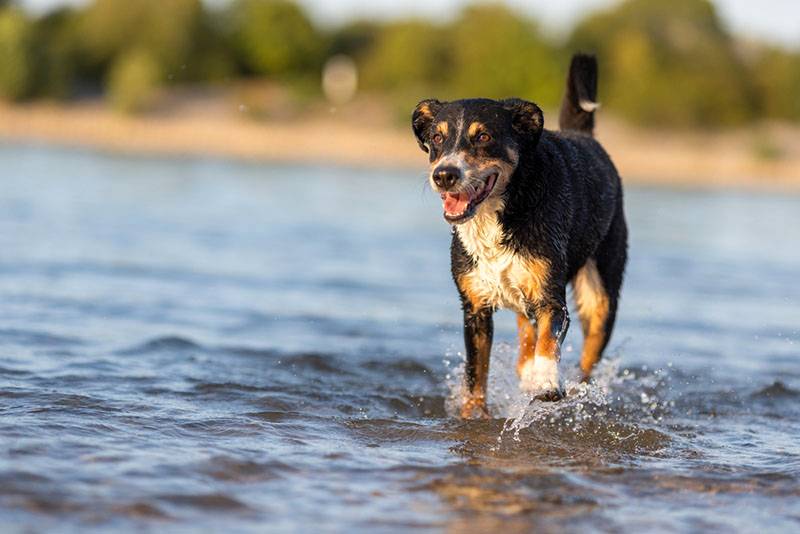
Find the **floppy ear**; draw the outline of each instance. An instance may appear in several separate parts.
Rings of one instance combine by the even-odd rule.
[[[515,130],[521,134],[529,138],[533,145],[537,142],[543,129],[544,120],[542,111],[536,104],[520,99],[515,98],[511,99],[503,100],[503,107],[512,113],[512,125]]]
[[[420,102],[415,109],[412,116],[412,127],[414,134],[421,149],[427,153],[429,150],[425,143],[427,134],[435,116],[445,104],[435,99],[427,99]]]

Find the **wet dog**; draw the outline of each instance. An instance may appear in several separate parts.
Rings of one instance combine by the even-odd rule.
[[[566,291],[571,281],[584,338],[580,367],[587,381],[606,346],[613,329],[627,255],[627,230],[620,177],[606,152],[593,137],[598,65],[594,57],[578,54],[572,59],[557,132],[544,129],[543,113],[536,104],[518,99],[503,100],[473,99],[443,102],[434,99],[421,101],[413,112],[412,128],[421,148],[430,155],[430,185],[442,197],[445,220],[454,226],[451,248],[452,273],[462,302],[466,350],[465,383],[466,394],[461,413],[463,417],[487,416],[486,391],[493,331],[493,311],[506,307],[517,312],[520,347],[518,367],[521,388],[543,400],[559,400],[565,393],[559,369],[560,347],[569,326]]]

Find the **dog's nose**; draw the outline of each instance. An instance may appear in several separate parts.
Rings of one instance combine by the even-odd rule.
[[[449,166],[441,167],[434,170],[433,175],[433,182],[440,188],[446,190],[452,187],[461,177],[461,172],[457,167]]]

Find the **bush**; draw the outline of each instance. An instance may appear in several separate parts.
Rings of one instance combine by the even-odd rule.
[[[229,15],[231,39],[239,60],[246,71],[250,73],[284,79],[313,75],[318,76],[322,61],[323,44],[322,39],[302,9],[293,2],[285,0],[237,0],[231,5]]]
[[[21,10],[13,8],[0,8],[0,98],[12,100],[19,100],[31,95],[34,88],[35,66],[33,55],[34,50],[33,25]]]
[[[79,56],[77,45],[75,28],[76,14],[72,9],[64,8],[53,11],[42,17],[35,22],[36,59],[36,95],[62,99],[71,96],[77,79],[79,75]]]
[[[617,7],[591,16],[576,26],[570,41],[570,49],[597,52],[601,63],[600,98],[610,108],[632,121],[647,125],[690,126],[724,126],[740,124],[754,116],[756,100],[744,66],[737,56],[731,39],[722,26],[712,4],[707,0],[677,0],[668,3],[660,0],[628,0]]]
[[[453,65],[454,72],[451,87],[452,91],[463,97],[481,96],[499,98],[516,96],[532,100],[543,106],[552,107],[559,102],[563,89],[566,66],[556,49],[548,44],[540,35],[536,25],[501,5],[489,4],[467,7],[454,25],[452,43]]]
[[[800,120],[800,54],[777,49],[771,48],[761,51],[753,66],[754,81],[760,95],[759,110],[767,117],[778,119]]]
[[[345,55],[360,61],[370,54],[377,41],[380,34],[384,29],[384,26],[373,21],[363,20],[358,20],[337,28],[333,31],[329,39],[330,43],[328,53],[329,56],[338,55]]]
[[[153,60],[157,61],[162,69],[176,79],[181,79],[187,69],[187,64],[196,58],[195,54],[198,37],[203,25],[203,9],[200,0],[95,0],[82,14],[79,26],[79,36],[82,52],[95,70],[103,72],[121,56],[133,49],[146,50]]]
[[[136,49],[121,55],[115,62],[109,73],[107,82],[108,96],[113,107],[124,113],[136,113],[147,111],[154,103],[162,75],[160,69],[159,63],[148,50]]]
[[[423,21],[412,20],[393,23],[381,28],[371,49],[362,64],[362,78],[364,86],[368,88],[393,91],[402,88],[414,87],[424,90],[441,89],[449,79],[451,62],[448,40],[443,37],[445,30]]]

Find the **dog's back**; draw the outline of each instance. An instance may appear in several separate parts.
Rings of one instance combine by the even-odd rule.
[[[571,281],[585,340],[580,365],[586,377],[600,358],[613,330],[627,256],[627,227],[624,214],[622,185],[618,172],[607,153],[594,136],[598,73],[597,62],[593,56],[578,54],[572,58],[559,118],[560,131],[543,130],[530,163],[522,164],[516,178],[509,185],[505,212],[500,216],[508,241],[517,248],[530,254],[564,258],[562,263],[555,262],[551,275]]]
[[[572,58],[559,117],[560,132],[549,135],[551,145],[566,158],[574,211],[573,220],[581,228],[570,233],[568,252],[569,276],[572,280],[577,305],[585,338],[580,367],[587,376],[600,358],[613,330],[627,257],[628,233],[624,212],[622,183],[617,170],[603,147],[594,139],[595,113],[599,106],[597,99],[598,68],[595,56],[576,54]],[[540,146],[547,151],[547,143]]]
[[[609,232],[614,218],[622,209],[622,190],[619,175],[608,154],[594,138],[595,112],[599,106],[597,102],[597,61],[592,55],[576,54],[572,59],[559,118],[560,131],[544,130],[535,151],[532,168],[520,174],[520,179],[510,184],[509,199],[505,219],[511,235],[525,235],[523,230],[514,228],[516,221],[525,226],[531,215],[530,210],[536,205],[536,217],[551,231],[562,233],[569,242],[565,244],[567,277],[571,279],[601,245]]]

